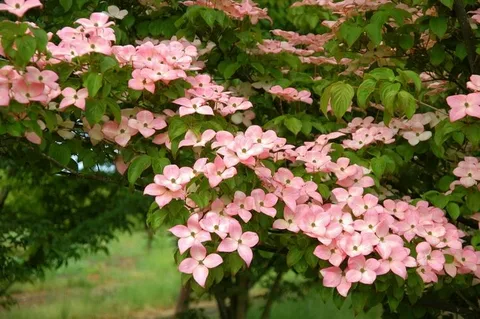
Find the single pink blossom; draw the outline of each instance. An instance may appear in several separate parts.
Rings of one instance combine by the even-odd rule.
[[[253,253],[251,248],[255,246],[259,241],[258,235],[253,232],[248,232],[242,233],[242,230],[240,224],[232,221],[230,224],[229,233],[229,237],[224,239],[220,244],[217,250],[221,252],[230,252],[237,251],[241,258],[246,262],[247,266],[249,266],[253,258]]]
[[[221,264],[223,260],[220,255],[213,253],[208,255],[205,247],[200,244],[196,244],[191,248],[190,253],[192,257],[184,259],[180,264],[178,268],[180,272],[188,274],[193,274],[194,279],[200,286],[204,287],[209,273],[209,269],[214,268]]]
[[[169,229],[172,234],[179,238],[178,245],[181,254],[196,244],[211,240],[210,233],[202,229],[202,228],[199,222],[199,214],[194,214],[190,216],[187,222],[187,226],[181,225],[177,225]]]

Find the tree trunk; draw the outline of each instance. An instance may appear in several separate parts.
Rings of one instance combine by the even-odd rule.
[[[236,296],[236,303],[235,301],[236,306],[233,313],[235,319],[246,319],[247,315],[249,299],[249,282],[248,278],[242,273],[238,278],[237,284],[238,286],[238,292]]]
[[[226,304],[226,300],[225,296],[219,293],[215,293],[215,295],[214,295],[216,300],[219,313],[220,317],[220,319],[230,319],[230,314],[229,310],[230,310]]]
[[[267,301],[264,308],[261,318],[262,319],[266,319],[270,318],[271,309],[276,296],[277,296],[278,291],[283,273],[284,272],[278,272],[277,276],[270,290]]]
[[[151,228],[149,228],[145,223],[145,230],[147,234],[147,250],[149,254],[151,252],[154,238],[154,233]]]
[[[175,318],[180,318],[182,314],[186,312],[189,308],[190,295],[191,291],[190,283],[188,282],[186,285],[181,287],[179,297],[178,296],[175,312]]]

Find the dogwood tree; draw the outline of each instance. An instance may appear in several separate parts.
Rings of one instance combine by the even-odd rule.
[[[478,149],[480,132],[476,118],[480,117],[480,79],[477,60],[477,23],[480,15],[477,2],[452,0],[432,1],[261,1],[265,8],[250,0],[182,1],[119,3],[115,10],[93,2],[91,15],[85,1],[62,1],[55,8],[69,15],[73,23],[62,26],[43,15],[38,1],[9,0],[1,8],[13,19],[0,22],[2,66],[0,74],[1,136],[41,152],[60,173],[94,180],[99,164],[114,164],[129,185],[155,198],[146,223],[157,229],[164,223],[178,240],[177,264],[185,282],[196,292],[215,295],[222,318],[245,318],[248,307],[248,290],[262,278],[276,274],[263,315],[266,319],[285,272],[293,270],[304,283],[318,283],[323,298],[341,300],[350,294],[356,313],[381,303],[391,317],[436,317],[446,312],[473,318],[479,311],[477,282],[480,276],[480,235],[477,222],[480,205]]]

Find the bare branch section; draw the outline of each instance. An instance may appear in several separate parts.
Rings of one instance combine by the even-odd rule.
[[[471,73],[475,74],[479,73],[478,67],[476,63],[475,37],[471,28],[470,24],[468,20],[467,12],[466,12],[464,0],[454,0],[454,10],[457,18],[459,22],[462,35],[467,51],[467,57],[470,68]]]

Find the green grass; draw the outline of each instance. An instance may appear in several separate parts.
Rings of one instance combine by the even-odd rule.
[[[20,302],[9,311],[0,311],[0,319],[35,319],[138,318],[155,318],[162,314],[164,310],[173,308],[180,286],[180,277],[173,260],[174,242],[172,238],[166,236],[166,232],[159,232],[149,253],[146,248],[147,239],[145,233],[139,232],[132,235],[124,234],[120,235],[118,240],[109,244],[110,256],[103,253],[90,255],[57,270],[47,273],[45,279],[31,284],[15,285],[12,291]],[[274,303],[271,319],[288,319],[292,318],[313,319],[327,317],[331,319],[345,319],[354,318],[352,311],[348,308],[350,300],[346,301],[342,309],[338,310],[333,304],[323,303],[318,295],[311,293],[306,299],[297,301],[289,300]],[[262,311],[262,302],[255,299],[249,313],[249,319],[258,319]],[[377,308],[366,316],[361,316],[356,318],[380,318],[381,314]]]
[[[47,274],[45,280],[34,283],[14,286],[12,291],[19,298],[19,304],[8,312],[0,312],[0,319],[26,319],[87,318],[100,317],[114,314],[114,318],[129,318],[129,313],[148,308],[169,308],[174,305],[180,285],[180,276],[176,269],[173,259],[173,242],[165,237],[157,237],[154,242],[150,254],[146,248],[146,235],[142,232],[131,235],[126,234],[119,236],[119,241],[114,241],[109,245],[110,257],[102,253],[89,256]]]

